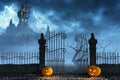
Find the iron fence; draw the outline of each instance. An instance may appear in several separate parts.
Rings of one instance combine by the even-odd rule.
[[[96,55],[96,63],[99,64],[119,64],[120,62],[120,54],[117,52],[107,52],[101,53],[103,52],[98,52]]]
[[[39,53],[37,52],[0,52],[0,62],[1,60],[0,64],[38,64],[39,62]]]

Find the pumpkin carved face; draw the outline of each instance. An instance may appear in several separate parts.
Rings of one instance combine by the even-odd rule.
[[[87,71],[90,76],[93,77],[97,77],[101,74],[101,70],[100,67],[92,65],[90,66],[89,66]]]
[[[48,67],[44,67],[42,70],[42,75],[46,76],[47,77],[51,76],[53,72],[53,69],[51,67],[47,66]]]

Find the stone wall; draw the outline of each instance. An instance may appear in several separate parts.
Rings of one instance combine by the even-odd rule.
[[[0,74],[5,73],[9,73],[7,74],[12,73],[18,74],[21,73],[38,73],[39,71],[39,65],[37,64],[30,64],[16,65],[9,64],[7,65],[0,65]]]
[[[111,73],[109,74],[115,73],[116,74],[120,74],[120,64],[100,64],[102,65],[98,65],[101,69],[102,70],[102,74],[106,74],[109,73],[107,74]]]

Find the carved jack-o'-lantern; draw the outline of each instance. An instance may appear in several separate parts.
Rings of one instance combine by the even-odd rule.
[[[92,65],[90,66],[89,66],[87,71],[90,76],[93,77],[98,77],[101,73],[101,68],[97,66]]]
[[[42,70],[42,75],[46,76],[47,77],[51,76],[53,72],[53,69],[51,67],[47,66],[48,67],[44,67]]]

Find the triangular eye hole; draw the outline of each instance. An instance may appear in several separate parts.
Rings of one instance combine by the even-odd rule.
[[[44,71],[47,72],[47,70]]]
[[[96,70],[93,70],[93,72],[96,72]]]
[[[89,69],[89,71],[92,71],[92,69]]]

